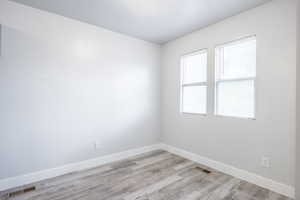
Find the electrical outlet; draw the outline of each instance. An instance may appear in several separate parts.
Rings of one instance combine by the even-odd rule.
[[[95,143],[94,141],[94,149],[96,150],[101,149],[102,146],[100,142],[96,141]]]
[[[270,158],[265,156],[264,155],[261,159],[261,166],[266,168],[270,168]]]

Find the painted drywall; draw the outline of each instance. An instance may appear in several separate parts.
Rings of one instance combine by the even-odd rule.
[[[2,40],[1,44],[2,54],[0,58],[0,136],[0,179],[60,166],[130,149],[157,143],[160,129],[159,101],[160,67],[160,46],[66,18],[4,0],[0,0],[0,24],[2,24]],[[99,148],[95,150],[93,145],[97,140]]]
[[[296,85],[296,0],[275,0],[269,3],[227,19],[221,22],[190,34],[164,45],[162,51],[161,97],[162,117],[162,142],[197,154],[274,180],[292,186],[294,185],[294,178],[295,150],[294,139],[295,135]],[[252,35],[257,35],[257,70],[256,93],[256,120],[252,120],[224,117],[217,117],[213,115],[214,94],[213,90],[214,52],[215,45]],[[208,95],[208,116],[181,114],[179,109],[180,95],[180,57],[184,54],[203,48],[209,48],[208,82],[209,86]],[[271,160],[271,168],[263,168],[260,164],[261,156],[268,156]]]
[[[296,135],[296,188],[295,186],[296,192],[296,196],[295,200],[300,199],[300,154],[300,0],[298,0],[297,3],[298,3],[297,10],[297,100],[296,105],[297,103],[297,108]]]

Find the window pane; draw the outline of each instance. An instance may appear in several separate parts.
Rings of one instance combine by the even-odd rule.
[[[255,71],[256,65],[256,41],[253,37],[253,39],[248,39],[234,43],[226,45],[220,48],[218,54],[222,57],[218,58],[224,60],[217,64],[219,64],[219,68],[220,74],[219,78],[224,79],[238,78],[245,77],[254,77],[256,73]],[[223,67],[222,65],[223,62]]]
[[[205,114],[206,112],[206,94],[207,86],[187,86],[182,88],[183,89],[182,93],[183,92],[182,112],[189,113],[196,113]]]
[[[207,52],[200,52],[202,53],[189,55],[183,57],[183,83],[185,84],[189,83],[202,82],[206,82],[207,78]]]
[[[217,114],[227,116],[241,117],[250,118],[254,118],[254,94],[255,96],[254,87],[254,80],[246,80],[242,81],[219,82],[217,85],[217,110]]]

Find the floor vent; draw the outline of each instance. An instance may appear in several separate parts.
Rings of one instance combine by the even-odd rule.
[[[204,169],[202,168],[197,166],[196,169],[197,169],[204,172],[205,173],[210,174],[212,172],[206,169]]]
[[[212,172],[206,169],[203,169],[203,173],[204,172],[208,174],[210,174]]]
[[[24,188],[16,191],[11,192],[7,195],[10,197],[13,197],[26,193],[36,190],[36,187],[35,186],[31,186],[31,187]]]

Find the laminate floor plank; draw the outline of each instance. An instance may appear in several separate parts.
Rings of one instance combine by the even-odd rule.
[[[154,151],[127,159],[111,163],[85,170],[78,171],[61,176],[31,184],[35,186],[37,190],[7,198],[6,194],[19,189],[25,188],[25,186],[6,191],[0,192],[0,200],[292,200],[284,196],[270,191],[250,183],[246,182],[196,163],[164,151]]]

